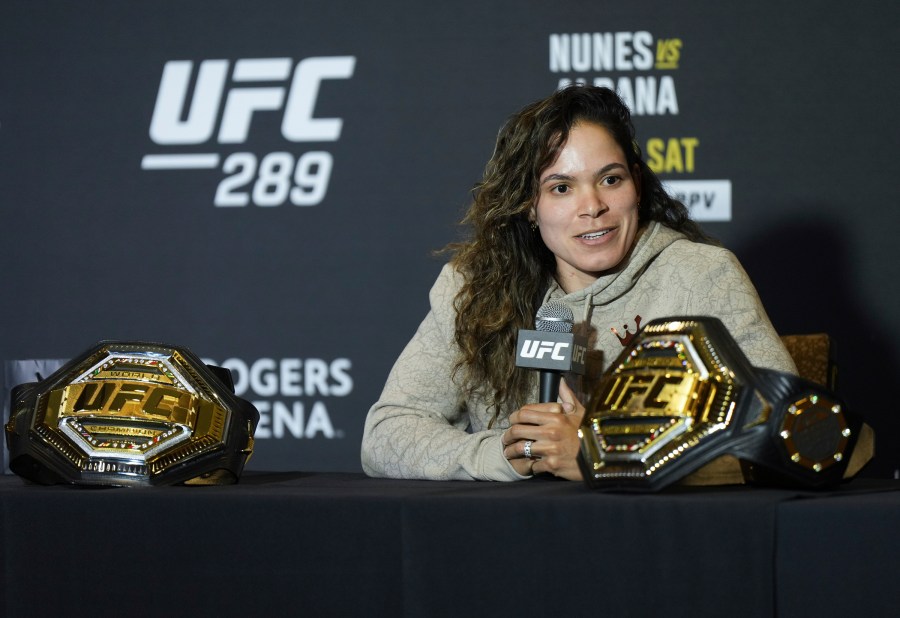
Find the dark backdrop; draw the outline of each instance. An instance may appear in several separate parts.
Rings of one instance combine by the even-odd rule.
[[[888,2],[760,2],[624,3],[523,0],[436,3],[293,0],[154,2],[8,0],[0,6],[0,190],[4,300],[0,306],[0,353],[6,385],[19,380],[15,360],[69,358],[101,339],[143,339],[178,343],[235,372],[242,395],[256,402],[264,416],[251,469],[356,471],[363,419],[393,361],[426,312],[428,290],[442,263],[430,253],[459,235],[456,226],[501,124],[510,113],[571,79],[613,84],[633,101],[641,145],[673,190],[698,200],[693,214],[743,260],[780,333],[829,332],[838,344],[839,392],[877,428],[879,452],[868,473],[893,477],[900,466],[900,429],[890,387],[899,377],[898,248],[896,84],[900,10]],[[182,168],[146,156],[203,155],[202,167]],[[187,70],[188,81],[162,90],[165,68]],[[157,101],[185,108],[181,117],[157,108]]]

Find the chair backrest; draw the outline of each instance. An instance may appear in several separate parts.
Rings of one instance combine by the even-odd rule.
[[[836,386],[837,370],[834,360],[834,346],[828,334],[824,333],[792,335],[785,335],[781,338],[797,367],[800,376],[834,390]]]

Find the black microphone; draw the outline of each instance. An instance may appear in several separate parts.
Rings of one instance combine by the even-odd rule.
[[[540,370],[540,395],[539,402],[556,402],[558,398],[560,378],[563,372],[570,372],[584,374],[585,366],[586,342],[584,338],[573,334],[574,318],[570,308],[558,302],[550,301],[540,307],[535,317],[536,330],[520,330],[518,334],[516,366]]]

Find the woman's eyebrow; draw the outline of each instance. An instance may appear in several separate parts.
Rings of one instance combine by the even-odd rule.
[[[575,178],[572,176],[560,173],[553,173],[545,177],[541,180],[541,184],[544,184],[549,181],[564,180],[572,180]]]

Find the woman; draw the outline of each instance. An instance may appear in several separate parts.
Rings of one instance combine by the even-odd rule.
[[[517,480],[543,473],[579,480],[577,429],[584,413],[585,395],[643,322],[660,317],[687,315],[719,316],[754,365],[796,373],[796,369],[766,315],[753,286],[733,254],[711,242],[690,218],[684,205],[670,198],[641,157],[628,109],[612,90],[575,84],[521,110],[503,127],[464,222],[472,227],[471,240],[448,247],[454,253],[430,292],[431,310],[393,368],[381,396],[367,415],[362,445],[362,465],[368,475],[399,478]],[[581,386],[564,379],[557,402],[537,403],[537,372],[514,367],[517,331],[533,328],[536,310],[551,299],[573,308],[577,329],[589,340],[588,374]]]

